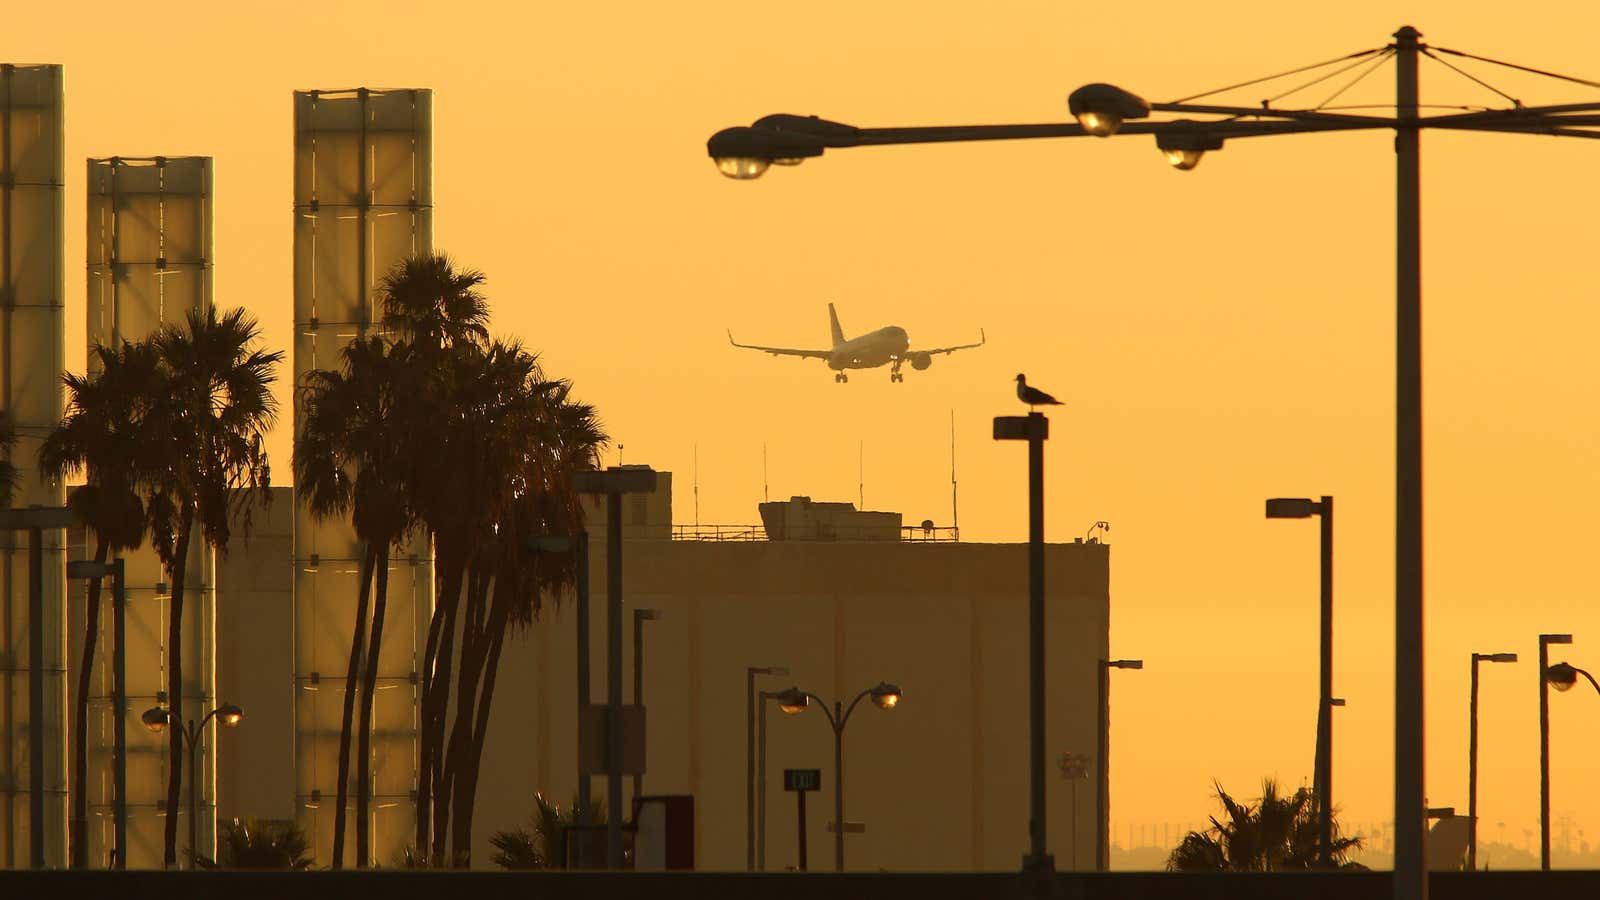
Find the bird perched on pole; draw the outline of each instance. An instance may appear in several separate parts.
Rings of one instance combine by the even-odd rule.
[[[1063,405],[1049,394],[1028,385],[1023,374],[1016,375],[1018,399],[1029,405],[1030,410],[1039,405]]]

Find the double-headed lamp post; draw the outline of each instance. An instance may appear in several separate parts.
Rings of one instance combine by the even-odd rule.
[[[707,149],[722,174],[741,180],[759,177],[774,163],[790,165],[823,155],[826,150],[862,146],[1148,134],[1173,167],[1192,171],[1206,152],[1220,149],[1227,140],[1315,132],[1393,130],[1396,165],[1396,285],[1395,760],[1395,897],[1426,898],[1424,776],[1420,214],[1420,132],[1435,129],[1600,138],[1600,102],[1525,107],[1519,100],[1506,108],[1469,108],[1422,116],[1418,91],[1419,58],[1425,55],[1454,70],[1442,57],[1450,56],[1542,74],[1536,69],[1422,43],[1417,29],[1405,25],[1384,45],[1235,87],[1335,66],[1354,71],[1346,88],[1390,59],[1395,63],[1395,101],[1391,115],[1367,115],[1316,108],[1281,108],[1270,101],[1243,107],[1191,102],[1232,88],[1211,91],[1173,102],[1152,103],[1116,86],[1092,83],[1073,92],[1067,104],[1077,123],[863,128],[818,118],[785,114],[767,116],[746,127],[726,128],[709,138]],[[1326,73],[1282,95],[1292,94],[1333,77]],[[1153,111],[1177,117],[1147,122]]]
[[[783,692],[777,699],[782,712],[792,715],[801,713],[810,705],[809,701],[814,700],[827,717],[835,737],[835,812],[834,817],[835,849],[835,869],[842,872],[844,868],[844,836],[845,830],[843,774],[843,733],[852,713],[862,699],[870,697],[874,705],[885,710],[893,710],[902,698],[902,691],[896,684],[882,682],[858,693],[846,708],[836,699],[830,712],[826,702],[814,693],[793,689]]]
[[[178,727],[189,752],[189,786],[190,814],[189,819],[190,869],[197,868],[199,859],[197,840],[197,826],[199,815],[199,801],[197,788],[200,778],[197,768],[197,752],[205,726],[214,717],[226,727],[235,727],[243,720],[243,712],[239,706],[229,703],[213,708],[197,723],[192,719],[185,723],[173,721],[173,715],[168,708],[158,706],[147,710],[141,716],[143,724],[152,732],[160,733],[170,726]],[[176,811],[168,810],[169,816]]]
[[[1474,652],[1471,656],[1470,704],[1469,721],[1469,834],[1466,871],[1474,871],[1476,867],[1477,815],[1478,708],[1479,686],[1479,662],[1512,663],[1517,662],[1517,653],[1500,653],[1482,654]]]
[[[1332,812],[1331,789],[1332,765],[1332,641],[1333,619],[1332,612],[1333,498],[1324,494],[1318,501],[1305,498],[1279,498],[1266,500],[1266,517],[1270,519],[1300,519],[1315,516],[1320,519],[1320,586],[1319,691],[1313,792],[1318,826],[1318,861],[1323,868],[1332,868]]]
[[[1546,685],[1562,692],[1569,691],[1576,684],[1578,674],[1584,676],[1600,695],[1600,683],[1587,671],[1564,662],[1545,667],[1546,637],[1565,637],[1570,644],[1570,635],[1557,636],[1541,635],[1541,770],[1541,866],[1547,871],[1550,867],[1549,805],[1549,771],[1548,754],[1549,736],[1547,694]],[[1547,643],[1563,643],[1563,641],[1550,641]]]

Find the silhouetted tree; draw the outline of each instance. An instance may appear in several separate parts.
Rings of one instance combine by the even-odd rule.
[[[171,718],[166,810],[179,810],[184,755],[180,723],[184,720],[182,628],[189,549],[197,526],[203,543],[224,553],[229,541],[232,516],[237,511],[246,530],[254,504],[270,502],[270,469],[262,438],[276,418],[276,403],[270,389],[283,354],[256,349],[260,334],[257,321],[238,308],[220,315],[212,308],[188,313],[184,327],[166,325],[151,339],[167,375],[166,389],[149,414],[160,466],[152,473],[148,512],[152,541],[170,579],[171,600],[167,641],[168,704]],[[165,821],[164,864],[169,867],[176,863],[177,814],[168,814]]]
[[[221,827],[218,834],[219,862],[222,868],[267,870],[272,869],[304,870],[311,868],[310,844],[303,831],[294,822],[265,822],[254,820],[242,821],[236,818]]]
[[[1254,806],[1236,801],[1217,783],[1216,795],[1223,808],[1224,818],[1210,817],[1211,828],[1190,832],[1170,855],[1166,868],[1173,871],[1270,871],[1318,868],[1318,832],[1311,789],[1302,785],[1290,796],[1282,796],[1274,779],[1263,780],[1262,795]],[[1335,816],[1331,856],[1337,868],[1360,869],[1364,867],[1347,859],[1351,851],[1361,848],[1360,838],[1340,836]]]
[[[68,395],[64,418],[40,446],[40,470],[57,479],[83,474],[87,483],[70,493],[67,504],[95,535],[94,561],[102,563],[118,551],[140,546],[146,528],[144,506],[137,492],[151,466],[147,413],[165,390],[159,358],[150,343],[125,343],[118,349],[98,345],[94,350],[100,372],[87,377],[67,373],[63,379]],[[72,742],[74,755],[71,836],[71,866],[87,868],[87,767],[88,705],[99,632],[102,580],[97,576],[88,583],[83,654],[78,677]]]
[[[357,758],[356,865],[369,865],[371,845],[369,832],[371,719],[386,611],[389,553],[414,527],[416,519],[409,507],[405,457],[422,443],[407,429],[405,409],[410,389],[386,341],[374,336],[350,343],[343,351],[343,372],[312,370],[301,386],[302,424],[293,455],[296,480],[315,518],[349,515],[357,536],[365,542],[345,694],[339,753],[332,868],[342,867],[353,705],[360,694],[360,719]],[[377,587],[370,625],[370,648],[365,648],[369,589],[375,578]]]

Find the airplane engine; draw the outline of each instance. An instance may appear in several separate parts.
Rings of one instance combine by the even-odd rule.
[[[932,363],[932,358],[930,354],[926,353],[915,353],[910,356],[911,365],[914,369],[920,371],[928,369]]]

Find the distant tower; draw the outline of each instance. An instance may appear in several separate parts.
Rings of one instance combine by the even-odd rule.
[[[350,341],[382,327],[377,291],[382,279],[403,258],[432,251],[431,91],[361,89],[335,92],[305,91],[294,94],[294,371],[297,385],[310,369],[340,367],[340,352]],[[362,547],[348,521],[313,521],[297,496],[294,517],[295,814],[307,832],[318,862],[330,859],[344,680],[349,661]],[[409,548],[392,553],[387,615],[372,726],[372,859],[386,863],[412,838],[420,660],[433,607],[433,580],[429,537],[421,534]],[[355,861],[354,790],[347,820],[345,864]]]
[[[60,420],[63,409],[64,331],[64,154],[63,71],[61,65],[0,65],[0,409],[8,413],[18,439],[9,457],[22,476],[13,505],[62,506],[65,496],[63,486],[43,479],[35,466],[40,442]],[[29,736],[35,725],[45,734],[43,857],[48,867],[66,866],[66,800],[65,561],[61,531],[44,531],[44,647],[28,646],[28,533],[0,531],[0,751],[0,868],[28,867],[31,858]],[[46,672],[43,722],[29,722],[28,667],[36,651]]]
[[[144,340],[167,324],[182,326],[189,311],[205,312],[212,306],[212,160],[208,157],[116,157],[87,160],[86,268],[88,365],[92,375],[99,368],[94,346]],[[144,729],[137,717],[145,710],[164,703],[167,626],[171,594],[158,556],[149,545],[125,553],[129,681],[127,737],[131,757],[152,762],[147,770],[129,766],[129,868],[160,868],[165,825],[158,814],[166,793],[168,738]],[[105,860],[115,843],[112,788],[113,742],[110,598],[102,606],[99,648],[90,705],[88,780],[73,790],[88,789],[88,860]],[[216,705],[215,662],[215,555],[203,541],[194,540],[186,570],[183,719],[199,719]],[[202,854],[214,858],[216,760],[213,741],[207,740],[200,761],[202,812],[197,831]],[[82,647],[84,588],[79,581],[71,589],[70,647]],[[187,833],[188,801],[180,806],[180,836]]]

